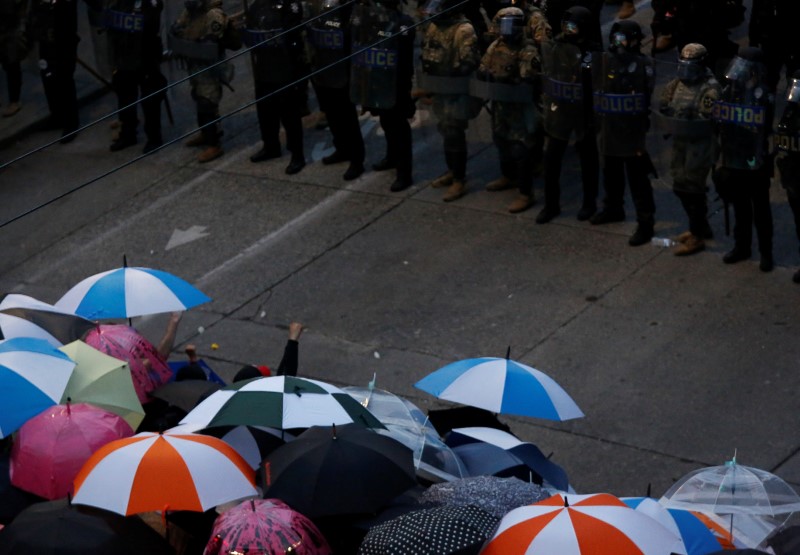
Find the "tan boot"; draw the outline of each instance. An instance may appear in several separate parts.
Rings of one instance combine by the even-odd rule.
[[[676,241],[679,243],[684,243],[688,240],[693,236],[692,232],[690,230],[686,230],[688,231],[683,232],[676,237]]]
[[[458,181],[454,179],[443,197],[443,202],[451,202],[456,200],[460,198],[466,194],[466,186],[462,181]]]
[[[197,159],[199,163],[205,163],[213,160],[220,157],[224,154],[224,150],[219,146],[209,146],[198,155]]]
[[[438,188],[449,187],[453,182],[453,175],[451,171],[447,171],[446,173],[432,180],[430,184],[432,188]]]
[[[8,105],[1,115],[4,117],[10,117],[16,114],[21,110],[22,106],[19,102],[13,102]]]
[[[533,195],[528,195],[520,194],[515,199],[509,206],[508,211],[513,214],[522,212],[528,209],[534,205],[535,201]]]
[[[197,147],[206,145],[205,139],[202,133],[196,135],[187,141],[185,142],[185,146],[190,147]]]
[[[633,1],[624,0],[617,15],[617,19],[626,19],[632,17],[636,12],[636,8]]]
[[[514,187],[514,183],[508,178],[504,176],[499,177],[499,178],[489,182],[486,186],[486,190],[491,192],[502,191],[509,189]]]
[[[676,246],[673,252],[675,256],[687,256],[701,251],[705,249],[705,242],[697,236],[692,235],[687,239]]]

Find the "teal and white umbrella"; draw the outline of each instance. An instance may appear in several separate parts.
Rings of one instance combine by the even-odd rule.
[[[199,424],[205,427],[249,425],[247,426],[264,426],[281,429],[308,428],[312,426],[327,426],[354,423],[373,428],[384,427],[373,414],[342,389],[322,381],[288,376],[273,376],[258,378],[233,384],[214,393],[199,404],[182,420],[181,424]]]

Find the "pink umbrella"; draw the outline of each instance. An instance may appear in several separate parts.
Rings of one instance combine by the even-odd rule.
[[[133,328],[122,324],[99,325],[87,333],[84,339],[85,343],[113,357],[127,362],[131,370],[134,385],[140,402],[145,403],[150,400],[148,394],[171,378],[172,374],[167,363],[153,345]]]
[[[71,493],[73,480],[88,458],[102,446],[112,441],[133,435],[133,430],[127,422],[117,415],[92,405],[80,403],[53,406],[29,420],[20,428],[13,444],[10,462],[10,476],[12,484],[19,488],[51,500],[62,498]]]
[[[298,555],[331,555],[331,550],[327,542],[313,522],[303,515],[293,510],[282,501],[275,499],[255,499],[245,501],[221,514],[215,522],[210,539],[204,551],[204,555],[216,555],[236,552],[269,555],[292,553]]]

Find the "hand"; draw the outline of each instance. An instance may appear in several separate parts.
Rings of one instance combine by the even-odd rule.
[[[297,322],[293,322],[289,324],[289,340],[298,341],[301,335],[305,328],[301,323]]]

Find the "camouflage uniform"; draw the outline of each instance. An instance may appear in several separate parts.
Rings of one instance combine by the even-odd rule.
[[[219,117],[219,104],[221,100],[223,83],[229,84],[233,71],[233,66],[229,63],[218,66],[210,70],[201,71],[224,58],[224,39],[229,23],[229,18],[222,9],[222,0],[208,0],[202,9],[196,10],[185,9],[171,28],[171,37],[201,44],[206,46],[213,45],[217,47],[216,60],[198,53],[196,58],[190,53],[181,52],[178,56],[185,60],[188,73],[192,75],[198,72],[202,72],[190,78],[191,95],[197,106],[197,121],[202,130],[204,144],[211,146],[219,146],[219,131],[216,125],[206,125]],[[174,43],[171,48],[175,51]]]
[[[423,74],[436,77],[457,78],[466,78],[476,69],[480,61],[480,54],[478,48],[478,38],[471,23],[462,16],[456,16],[451,19],[444,19],[448,14],[431,22],[424,33],[421,56]],[[443,138],[444,153],[450,177],[449,182],[461,184],[462,192],[454,198],[463,195],[463,185],[466,173],[467,146],[465,132],[468,127],[468,120],[477,116],[481,108],[481,104],[479,100],[462,91],[454,94],[443,92],[433,92],[433,111],[438,120],[437,127]],[[455,200],[448,197],[445,200]],[[442,184],[448,184],[447,180]]]
[[[540,116],[534,102],[533,88],[521,86],[531,84],[539,73],[541,67],[538,52],[533,42],[522,37],[517,44],[501,36],[491,44],[482,58],[478,71],[478,78],[495,86],[491,102],[491,114],[493,138],[499,154],[501,171],[503,177],[502,184],[489,190],[498,190],[509,185],[516,185],[522,195],[532,202],[532,164],[534,156],[533,149],[536,143],[535,133]],[[497,21],[506,15],[523,17],[523,12],[516,7],[500,9],[495,17]],[[511,84],[514,88],[500,88]]]
[[[25,59],[28,51],[25,35],[25,17],[27,9],[27,0],[0,0],[0,62],[6,73],[8,83],[9,99],[10,104],[19,102],[21,89],[21,67],[20,62]]]

